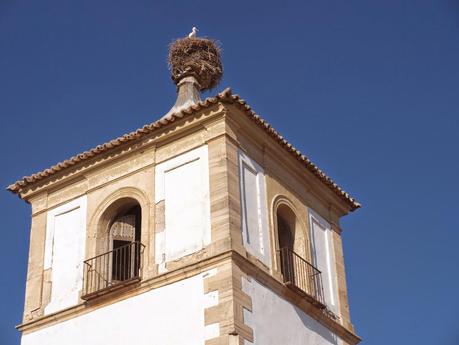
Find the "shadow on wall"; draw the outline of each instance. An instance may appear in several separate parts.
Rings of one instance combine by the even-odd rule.
[[[321,345],[337,345],[341,343],[340,339],[328,329],[310,316],[294,305],[277,294],[268,287],[251,277],[242,279],[242,290],[252,298],[252,311],[244,310],[244,321],[246,325],[252,328],[254,335],[254,345],[277,345],[281,344],[298,345],[308,344]]]
[[[323,338],[331,344],[336,345],[338,345],[338,338],[335,334],[325,327],[323,326],[313,319],[305,314],[303,311],[298,308],[294,306],[295,311],[302,322],[304,326],[323,337]]]

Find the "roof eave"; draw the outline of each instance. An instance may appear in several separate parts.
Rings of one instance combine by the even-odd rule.
[[[225,90],[214,97],[208,98],[177,113],[173,114],[167,119],[163,118],[128,134],[126,134],[107,143],[98,146],[57,164],[50,168],[23,178],[8,186],[6,189],[24,199],[21,193],[24,189],[32,187],[38,183],[61,171],[100,154],[143,137],[173,122],[182,118],[193,114],[202,109],[207,108],[219,102],[235,104],[256,124],[268,133],[274,140],[291,154],[299,161],[323,183],[329,188],[339,197],[347,203],[351,212],[356,210],[362,206],[359,203],[339,186],[328,176],[298,150],[281,136],[272,126],[252,110],[248,104],[236,94],[233,95],[230,88],[226,88]]]

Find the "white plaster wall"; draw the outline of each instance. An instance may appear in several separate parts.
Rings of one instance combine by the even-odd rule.
[[[252,297],[252,312],[244,310],[244,322],[254,330],[254,345],[278,345],[282,344],[289,345],[338,345],[342,344],[342,340],[322,325],[289,302],[279,296],[252,278],[249,280],[243,278],[243,291]],[[253,343],[245,341],[246,345]]]
[[[160,263],[173,260],[200,250],[211,242],[210,216],[209,172],[208,161],[208,147],[204,145],[157,165],[156,169],[155,190],[155,203],[165,200],[165,231],[158,233],[156,240],[156,262]]]
[[[335,267],[335,262],[333,246],[333,242],[330,224],[311,209],[309,209],[311,235],[312,253],[313,265],[318,268],[321,272],[323,287],[325,303],[330,310],[337,315],[339,315],[339,305],[337,283],[337,279]]]
[[[94,345],[124,345],[128,344],[143,345],[175,345],[204,344],[205,340],[219,336],[219,324],[204,327],[204,308],[214,305],[218,303],[218,294],[204,294],[203,277],[214,273],[208,272],[141,294],[77,317],[22,336],[22,345],[79,345],[83,344]]]
[[[269,242],[269,233],[267,213],[267,205],[265,179],[263,168],[250,158],[243,152],[239,150],[239,160],[240,182],[242,232],[244,245],[249,252],[258,258],[269,267],[271,267],[271,260]]]
[[[86,211],[87,197],[83,196],[52,210],[47,213],[47,220],[44,265],[44,270],[52,268],[52,278],[51,299],[49,304],[45,308],[45,315],[58,311],[77,304],[79,301],[79,294],[82,287],[83,273],[83,263],[85,250],[86,230]]]

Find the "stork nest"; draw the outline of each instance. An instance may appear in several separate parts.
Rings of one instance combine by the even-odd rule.
[[[171,43],[169,47],[168,63],[171,71],[173,81],[177,84],[182,77],[190,76],[194,76],[200,85],[201,91],[212,89],[217,86],[221,79],[223,74],[223,69],[220,54],[221,50],[218,42],[214,40],[202,38],[181,38]]]

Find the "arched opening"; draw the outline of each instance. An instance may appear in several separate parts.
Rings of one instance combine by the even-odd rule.
[[[280,256],[280,264],[281,272],[285,280],[293,282],[295,273],[293,255],[295,247],[296,218],[294,213],[286,204],[280,204],[276,210],[277,226],[277,232]]]
[[[109,245],[111,249],[111,275],[110,279],[111,283],[124,281],[133,278],[138,270],[140,263],[140,252],[137,247],[136,243],[140,243],[141,227],[141,209],[139,204],[117,214],[114,219],[109,231]]]
[[[323,308],[322,287],[320,271],[307,261],[307,240],[305,235],[304,226],[293,210],[289,201],[284,199],[280,199],[274,204],[277,241],[279,255],[277,256],[280,270],[283,278],[284,283],[292,289],[301,293],[312,302]]]
[[[290,250],[294,250],[295,240],[295,235],[296,217],[292,210],[287,206],[285,204],[281,204],[277,209],[277,224],[278,232],[279,248],[289,248]]]
[[[141,258],[144,246],[140,241],[141,237],[142,212],[140,204],[135,198],[125,197],[117,200],[107,207],[101,216],[97,225],[96,242],[96,256],[85,261],[85,278],[84,286],[85,292],[83,298],[88,299],[95,295],[97,296],[105,291],[121,287],[133,282],[140,280],[141,266],[142,261]]]

